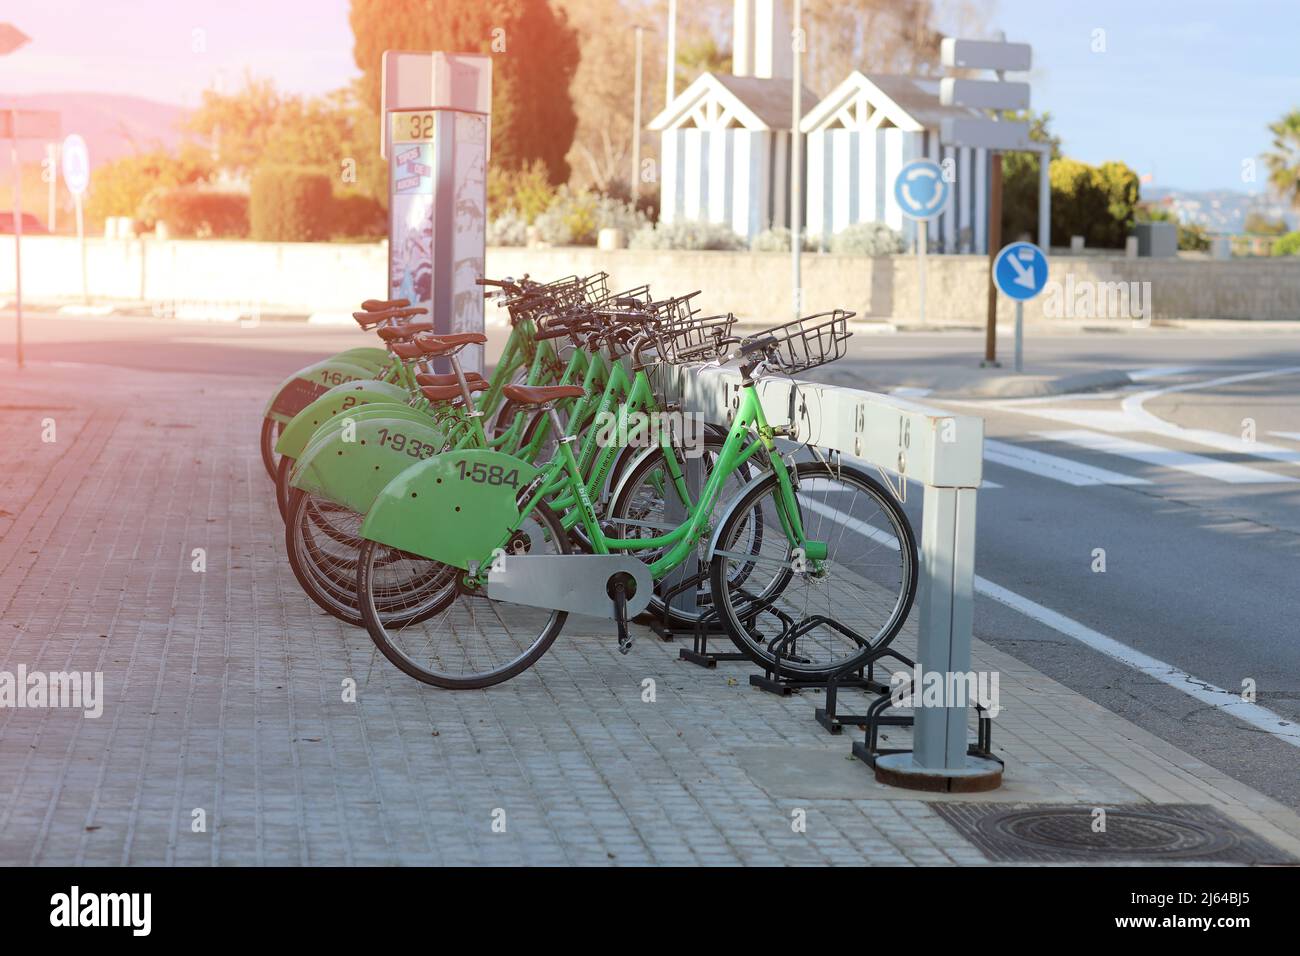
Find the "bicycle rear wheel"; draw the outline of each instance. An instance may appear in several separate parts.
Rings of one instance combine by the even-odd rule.
[[[269,477],[274,481],[276,477],[278,461],[274,448],[280,434],[284,429],[284,424],[269,417],[264,417],[260,433],[259,444],[262,461]]]
[[[900,631],[915,598],[917,578],[916,544],[911,526],[894,496],[869,475],[856,469],[813,462],[800,462],[791,477],[796,480],[795,499],[807,540],[826,543],[827,557],[817,562],[795,554],[788,535],[782,532],[786,518],[776,475],[771,472],[753,484],[722,518],[710,570],[713,602],[734,643],[760,666],[773,667],[779,654],[781,670],[817,680],[841,669],[862,666]],[[754,547],[755,528],[765,532],[760,546]],[[761,522],[754,522],[753,511],[761,512]]]

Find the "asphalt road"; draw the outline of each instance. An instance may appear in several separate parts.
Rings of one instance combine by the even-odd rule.
[[[1189,675],[1189,679],[1237,693],[1249,679],[1258,689],[1257,705],[1300,723],[1300,335],[1257,333],[1150,331],[1030,335],[1027,372],[1058,374],[1112,369],[1147,370],[1142,381],[1122,391],[1028,401],[934,402],[986,418],[986,488],[979,500],[977,573],[987,582]],[[1235,778],[1300,810],[1300,748],[1086,645],[1072,633],[987,596],[977,598],[976,634]],[[83,363],[93,385],[93,365],[247,374],[259,390],[324,354],[366,342],[356,330],[267,322],[255,328],[164,320],[72,319],[31,313],[25,321],[27,361]],[[953,332],[855,336],[845,366],[862,385],[928,387],[951,371],[968,372],[982,355],[982,336]],[[0,314],[0,362],[12,363],[13,318]],[[916,527],[920,522],[918,494],[907,505]],[[1098,549],[1104,549],[1105,571],[1096,570]]]

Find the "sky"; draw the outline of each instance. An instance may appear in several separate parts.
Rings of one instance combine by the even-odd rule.
[[[1034,47],[1035,68],[1030,75],[1033,108],[1050,111],[1067,155],[1090,163],[1122,159],[1155,185],[1186,189],[1262,189],[1263,169],[1257,183],[1242,182],[1242,164],[1270,146],[1266,125],[1300,104],[1300,0],[996,0],[989,24]],[[6,6],[0,20],[11,20],[34,40],[0,62],[0,90],[17,94],[90,90],[132,94],[187,106],[197,105],[201,91],[215,84],[236,89],[245,70],[272,78],[287,91],[318,93],[342,86],[358,73],[352,58],[347,0],[41,0]]]

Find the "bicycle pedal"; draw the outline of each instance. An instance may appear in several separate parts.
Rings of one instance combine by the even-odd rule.
[[[618,647],[619,653],[625,655],[629,653],[635,640],[629,638],[627,641],[619,641]]]

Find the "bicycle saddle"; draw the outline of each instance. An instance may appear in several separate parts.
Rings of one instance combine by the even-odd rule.
[[[514,403],[520,405],[532,405],[543,404],[567,398],[579,398],[586,394],[583,386],[571,385],[545,386],[531,386],[512,384],[503,387],[503,394]]]
[[[433,327],[431,321],[416,321],[395,326],[379,328],[377,332],[380,338],[390,343],[400,339],[408,339],[418,334],[431,332]]]
[[[421,385],[420,389],[425,398],[431,401],[443,401],[462,397],[461,390],[458,384],[447,386],[435,386]],[[466,381],[471,393],[485,391],[490,387],[488,382],[480,379]]]

